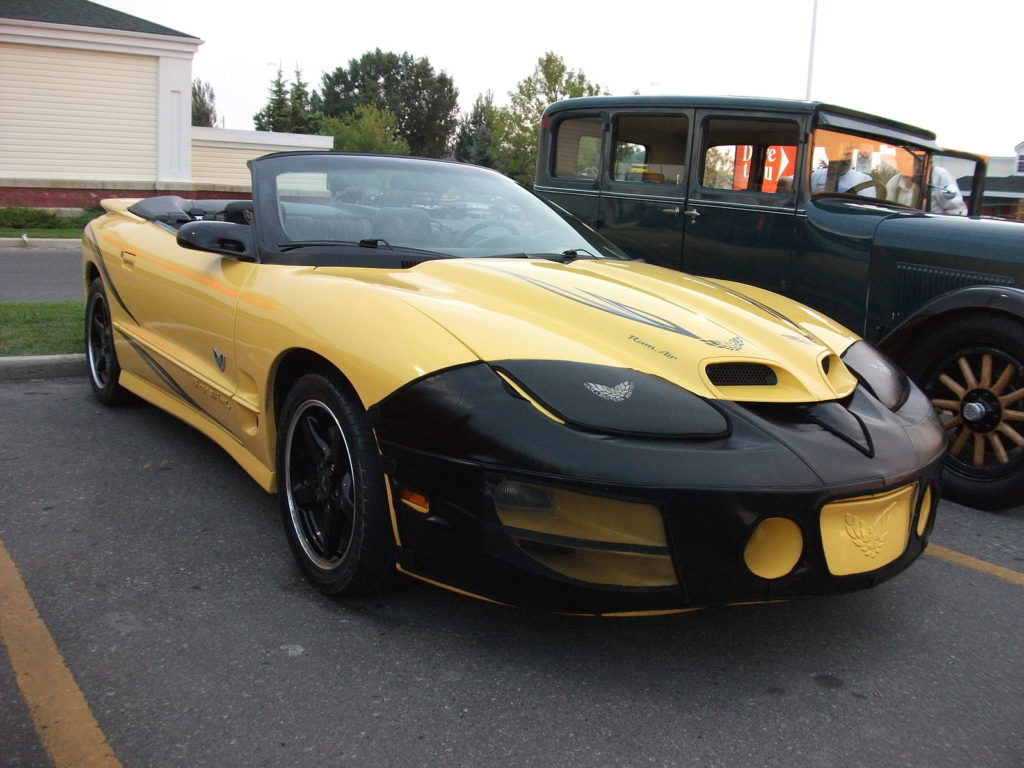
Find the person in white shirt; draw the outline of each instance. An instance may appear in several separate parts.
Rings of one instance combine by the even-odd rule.
[[[826,168],[820,168],[812,172],[811,179],[811,193],[816,194],[828,191],[852,194],[856,194],[867,197],[877,197],[877,193],[874,180],[869,174],[855,170],[852,166],[852,152],[846,152],[840,161],[832,163]],[[827,182],[831,187],[831,181],[834,173],[835,187],[826,190]]]
[[[947,169],[933,164],[931,172],[931,183],[929,184],[930,212],[949,215],[967,215],[967,207],[956,181]],[[895,173],[886,184],[886,200],[915,208],[919,208],[921,200],[919,184],[912,177],[901,173]],[[916,162],[914,168],[920,168],[920,162]]]
[[[951,215],[967,215],[968,209],[961,192],[955,179],[947,169],[933,164],[929,187],[930,193],[930,212]]]

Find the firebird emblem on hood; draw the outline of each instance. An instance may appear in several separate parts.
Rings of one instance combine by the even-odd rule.
[[[635,387],[633,383],[629,381],[624,381],[613,387],[609,387],[599,384],[588,382],[584,384],[585,388],[592,393],[604,399],[615,402],[622,402],[629,398],[633,393]]]

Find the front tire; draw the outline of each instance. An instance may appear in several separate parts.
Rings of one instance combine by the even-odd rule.
[[[277,465],[283,523],[292,552],[307,578],[322,592],[338,595],[357,595],[378,592],[395,572],[395,550],[380,457],[361,404],[345,384],[319,374],[307,374],[297,381],[288,394],[282,408],[277,445]]]
[[[1024,324],[1012,317],[984,315],[954,321],[925,338],[908,362],[908,371],[932,401],[944,425],[949,442],[943,474],[944,496],[954,501],[983,510],[1000,510],[1024,504]]]
[[[121,370],[116,354],[111,317],[104,287],[101,278],[95,278],[90,284],[87,296],[85,319],[85,338],[86,356],[90,385],[95,396],[104,405],[115,405],[124,401],[127,393],[119,384]]]

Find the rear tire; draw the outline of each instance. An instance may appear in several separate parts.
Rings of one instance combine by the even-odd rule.
[[[907,370],[932,401],[944,425],[949,442],[943,474],[944,497],[983,510],[1000,510],[1024,504],[1024,323],[1010,316],[976,315],[951,322],[927,336],[907,360]]]
[[[91,283],[88,290],[85,317],[85,343],[89,380],[93,393],[102,404],[110,406],[118,404],[125,400],[127,393],[119,384],[121,368],[117,359],[111,318],[105,290],[101,278],[95,278]]]
[[[319,374],[307,374],[297,381],[287,395],[281,413],[277,444],[277,466],[282,519],[291,550],[306,577],[322,592],[339,595],[372,594],[386,585],[395,573],[395,550],[381,460],[361,403],[345,384]]]

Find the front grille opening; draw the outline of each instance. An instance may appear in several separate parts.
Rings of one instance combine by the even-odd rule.
[[[516,544],[533,560],[560,575],[584,583],[625,588],[661,588],[677,586],[678,582],[671,556],[664,554],[651,554],[623,551],[590,549],[585,547],[570,547],[551,543],[515,538]]]
[[[705,369],[709,380],[715,387],[766,386],[775,386],[778,382],[776,373],[771,367],[758,363],[731,362],[709,364]]]

